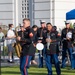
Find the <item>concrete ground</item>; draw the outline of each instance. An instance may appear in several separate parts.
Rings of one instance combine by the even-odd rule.
[[[8,56],[1,56],[1,66],[13,66],[21,64],[20,63],[20,61],[18,57],[16,56],[14,56],[14,63],[11,63],[7,62]],[[35,60],[38,64],[37,65],[39,64],[38,53],[36,53],[35,56]]]
[[[8,56],[1,56],[1,66],[13,66],[20,65],[20,61],[18,57],[16,56],[14,56],[14,63],[11,63],[7,62]],[[38,63],[37,66],[39,65],[39,57],[37,52],[35,55],[35,61]],[[65,64],[70,65],[70,62],[68,61],[65,62],[67,63]],[[61,61],[62,57],[61,56],[57,58],[59,58],[59,61]],[[43,61],[44,63],[45,66],[45,61]],[[60,65],[61,65],[61,64],[60,63]]]

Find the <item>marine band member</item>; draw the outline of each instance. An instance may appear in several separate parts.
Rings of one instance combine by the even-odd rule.
[[[61,72],[58,58],[57,53],[57,47],[58,41],[60,41],[57,31],[52,30],[53,28],[51,23],[47,23],[47,27],[46,40],[47,43],[50,43],[49,46],[49,48],[46,47],[46,63],[48,74],[49,75],[53,75],[52,72],[52,61],[53,59],[54,63],[56,69],[57,75],[61,75]],[[47,37],[47,33],[49,37],[50,35],[50,38]],[[49,44],[47,44],[47,45],[48,45]]]
[[[38,43],[43,43],[44,45],[44,49],[41,51],[39,51],[39,68],[43,68],[43,57],[45,57],[45,45],[46,43],[44,37],[47,30],[46,28],[46,24],[45,21],[41,21],[41,26],[42,27],[38,28],[37,33]]]
[[[26,18],[24,19],[23,20],[23,26],[25,30],[24,33],[24,38],[18,37],[16,38],[20,41],[23,41],[20,43],[25,43],[22,47],[22,51],[20,59],[20,66],[21,74],[24,75],[28,75],[28,71],[27,70],[29,67],[30,62],[32,57],[35,53],[35,49],[33,49],[34,47],[31,39],[33,36],[32,30],[30,26],[30,20]]]
[[[74,29],[70,28],[70,22],[68,21],[65,22],[66,28],[65,27],[62,31],[61,37],[63,41],[62,40],[63,45],[62,58],[62,63],[61,68],[65,68],[66,64],[65,66],[66,58],[66,52],[70,53],[69,54],[70,59],[71,63],[71,68],[73,68],[73,62],[72,57],[73,59],[72,50],[73,52],[72,46],[72,42],[73,36],[72,38],[73,30]]]

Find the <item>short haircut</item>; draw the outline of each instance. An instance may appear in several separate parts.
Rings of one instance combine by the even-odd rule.
[[[23,21],[30,21],[30,19],[26,18],[24,18]]]
[[[45,25],[48,26],[46,25],[51,25],[51,26],[53,25],[49,22]]]

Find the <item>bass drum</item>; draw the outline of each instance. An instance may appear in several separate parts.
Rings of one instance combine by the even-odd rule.
[[[36,45],[36,49],[41,51],[42,50],[44,49],[44,45],[41,43],[37,43]]]

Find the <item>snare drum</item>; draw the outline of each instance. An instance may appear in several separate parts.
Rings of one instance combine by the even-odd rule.
[[[37,43],[36,45],[36,49],[39,50],[43,50],[44,49],[44,45],[41,43]]]

